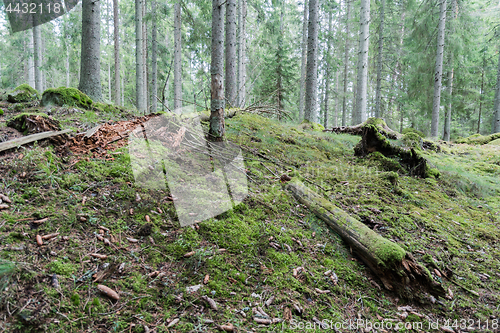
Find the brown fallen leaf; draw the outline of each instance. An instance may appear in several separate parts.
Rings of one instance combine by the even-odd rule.
[[[36,241],[39,246],[42,246],[43,245],[43,241],[41,236],[40,235],[36,235]]]
[[[224,331],[229,332],[233,332],[234,328],[233,324],[229,323],[225,325],[220,325],[219,328]]]
[[[2,194],[0,194],[0,199],[5,202],[11,204],[12,202],[8,197]]]
[[[98,286],[97,284],[97,289],[98,289],[104,294],[110,298],[117,301],[120,297],[119,296],[115,291],[108,287],[100,284]]]
[[[90,256],[103,260],[107,258],[107,255],[95,253],[91,253]]]
[[[145,215],[145,219],[148,223],[152,221],[151,220],[149,216],[150,215]]]
[[[434,269],[434,273],[439,277],[443,277],[442,276],[440,272],[438,269]]]
[[[205,284],[207,284],[209,281],[210,276],[208,274],[206,275],[205,276],[203,282]]]

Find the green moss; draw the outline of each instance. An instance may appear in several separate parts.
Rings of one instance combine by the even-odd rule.
[[[69,276],[78,270],[79,266],[75,264],[65,263],[58,261],[60,260],[56,260],[51,262],[47,265],[47,266],[50,272],[56,274],[65,276]]]
[[[377,151],[374,152],[368,155],[371,160],[373,161],[377,161],[381,166],[383,170],[396,172],[401,170],[402,168],[400,164],[395,160],[391,158],[385,156],[381,153]]]
[[[299,124],[299,128],[305,130],[309,130],[318,132],[322,132],[325,129],[324,126],[318,123],[311,122],[305,119],[304,119],[300,125]]]
[[[41,105],[45,106],[53,104],[61,106],[71,106],[80,107],[85,109],[89,109],[93,106],[93,101],[85,94],[75,88],[60,87],[58,88],[51,88],[44,91],[42,98]]]
[[[1,108],[0,111],[0,116],[4,114],[4,112]]]
[[[402,139],[404,144],[409,147],[420,148],[422,143],[422,139],[421,138],[417,133],[413,132],[410,132],[403,135],[403,139]]]
[[[30,102],[36,100],[40,98],[40,95],[38,91],[27,84],[22,84],[16,88],[8,94],[8,101],[15,103],[28,102]]]
[[[412,128],[404,128],[402,132],[403,135],[408,134],[414,134],[421,138],[424,138],[425,136],[426,135],[422,132],[416,129]]]
[[[393,171],[389,171],[391,172],[384,172],[379,175],[379,177],[388,181],[394,186],[396,186],[398,182],[399,178],[399,174]]]
[[[495,140],[500,139],[500,133],[496,133],[490,135],[484,136],[480,134],[475,134],[466,138],[457,140],[456,143],[468,144],[477,145],[482,145],[490,143],[490,142]]]

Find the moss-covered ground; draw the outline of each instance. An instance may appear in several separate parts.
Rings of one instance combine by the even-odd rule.
[[[321,331],[316,320],[337,324],[340,332],[362,332],[356,325],[361,320],[400,328],[399,332],[442,331],[443,325],[450,324],[454,331],[492,332],[498,323],[500,306],[500,229],[500,145],[473,146],[457,145],[442,146],[442,152],[422,152],[441,173],[439,178],[420,179],[407,176],[404,171],[381,158],[356,158],[353,151],[360,137],[304,130],[254,115],[240,114],[226,122],[227,138],[243,148],[250,195],[234,209],[198,224],[198,228],[181,228],[167,190],[146,190],[135,185],[127,149],[111,150],[104,159],[57,157],[51,147],[29,146],[0,155],[0,193],[8,195],[13,202],[10,208],[0,212],[0,272],[9,287],[0,294],[0,332],[216,332],[218,325],[233,324],[239,332],[302,331]],[[350,251],[342,240],[284,190],[279,175],[295,176],[343,210],[413,254],[449,292],[447,298],[437,299],[423,293],[410,301],[381,288],[382,284]],[[49,112],[65,127],[81,132],[100,123],[127,117],[131,114],[50,107],[27,111]],[[254,321],[252,309],[259,306],[273,318],[293,318],[293,322],[262,325]],[[114,302],[97,290],[99,282],[119,292],[120,299]],[[17,112],[0,103],[5,112],[0,118],[0,127]],[[60,233],[53,239],[38,247],[35,236]],[[208,296],[217,302],[218,310],[213,309],[201,297]],[[201,288],[193,292],[185,288],[201,284]],[[93,258],[92,253],[107,255],[105,259]],[[52,284],[54,273],[58,279],[59,289]],[[173,327],[166,327],[175,319],[180,319]],[[99,237],[110,239],[107,246]],[[334,284],[331,271],[339,278]],[[38,225],[32,221],[47,219]]]

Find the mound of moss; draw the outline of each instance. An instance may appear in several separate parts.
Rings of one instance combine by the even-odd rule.
[[[41,106],[55,105],[62,106],[73,106],[82,108],[87,109],[91,109],[93,102],[87,95],[75,88],[60,87],[58,88],[52,88],[45,90],[42,97]]]
[[[4,114],[4,112],[1,108],[0,111],[0,116]]]
[[[7,100],[12,103],[16,103],[29,102],[36,100],[40,98],[38,91],[27,84],[22,84],[9,93],[7,97]]]
[[[300,129],[305,130],[310,130],[314,131],[321,132],[325,129],[324,126],[318,123],[311,122],[305,119],[304,119],[300,125],[299,126]]]
[[[425,136],[426,135],[422,132],[416,129],[412,128],[404,128],[402,132],[403,135],[412,133],[417,135],[421,138],[424,138]]]
[[[455,143],[463,144],[482,145],[490,143],[490,142],[495,140],[500,139],[500,133],[497,133],[485,136],[484,136],[480,134],[475,134],[466,138],[458,139]]]

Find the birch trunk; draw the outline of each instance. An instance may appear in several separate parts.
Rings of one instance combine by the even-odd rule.
[[[181,51],[181,6],[180,2],[176,2],[174,8],[174,110],[178,110],[175,112],[180,112],[180,108],[182,107],[182,67],[181,60],[182,62]]]
[[[307,70],[306,83],[305,102],[304,119],[310,122],[317,122],[317,65],[318,43],[318,16],[319,4],[318,0],[309,0],[309,13],[308,34],[307,57]]]
[[[142,39],[143,35],[142,31],[143,27],[142,20],[142,0],[135,0],[135,22],[136,44],[136,106],[139,112],[145,112],[146,108],[146,102],[145,97],[143,93],[144,89],[143,62],[143,54]]]
[[[151,67],[152,65],[151,72],[151,100],[152,112],[155,113],[157,112],[157,96],[158,92],[157,73],[157,25],[156,18],[157,20],[156,11],[156,2],[157,1],[153,0],[151,5],[152,17],[152,32],[151,39],[152,44],[151,53]]]
[[[357,97],[356,106],[353,119],[353,126],[362,123],[366,120],[367,106],[367,91],[368,69],[369,32],[370,10],[370,0],[362,0],[361,3],[360,38],[359,43],[358,64],[357,85]]]
[[[82,0],[82,24],[81,61],[80,80],[78,89],[89,96],[94,101],[102,101],[101,75],[100,70],[100,2],[95,0]]]
[[[302,121],[304,116],[305,98],[305,87],[306,77],[307,55],[307,39],[308,33],[307,29],[308,25],[308,0],[304,0],[304,11],[303,20],[302,39],[302,43],[301,70],[300,83],[299,106],[299,121]]]
[[[434,93],[432,113],[431,128],[431,137],[438,138],[439,117],[442,80],[443,56],[445,40],[445,32],[446,10],[446,0],[440,0],[440,13],[438,31],[437,51],[435,69]]]
[[[224,103],[223,74],[224,70],[223,66],[224,58],[224,33],[223,10],[223,0],[212,0],[212,35],[211,58],[211,112],[209,122],[210,122],[209,139],[213,141],[222,141],[225,133],[224,110]]]
[[[346,0],[347,4],[346,15],[346,40],[345,44],[344,63],[344,68],[343,91],[342,114],[342,126],[346,126],[347,122],[347,97],[348,73],[349,51],[349,32],[350,34],[349,26],[350,16],[351,4],[350,0]]]
[[[385,8],[385,0],[381,0],[380,17],[379,37],[378,46],[377,72],[376,98],[376,102],[375,115],[376,118],[380,118],[382,116],[381,111],[381,92],[382,70],[382,63],[383,43],[383,39]]]
[[[120,98],[121,94],[120,89],[120,54],[119,49],[120,51],[119,44],[119,15],[118,0],[113,0],[113,13],[114,35],[114,53],[115,75],[114,79],[115,83],[115,89],[114,93],[115,97],[115,104],[120,106]]]
[[[225,30],[226,28],[225,57],[226,64],[225,65],[225,97],[231,107],[236,105],[237,90],[236,73],[236,0],[226,0],[226,23]]]

